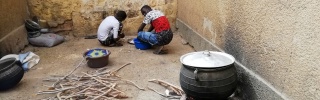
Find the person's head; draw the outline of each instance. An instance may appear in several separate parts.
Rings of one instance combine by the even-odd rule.
[[[140,9],[142,10],[140,10],[143,16],[146,16],[147,13],[151,11],[152,11],[151,7],[147,5],[145,5]]]
[[[115,14],[115,18],[119,21],[121,22],[125,20],[127,16],[125,12],[126,11],[118,10],[117,10]]]

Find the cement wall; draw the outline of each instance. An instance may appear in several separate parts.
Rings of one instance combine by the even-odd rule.
[[[0,23],[1,21],[0,28],[0,57],[1,57],[7,54],[14,53],[19,53],[19,51],[25,47],[28,43],[27,38],[27,33],[24,26],[24,19],[28,19],[28,15],[27,4],[26,0],[1,0],[0,3]]]
[[[319,43],[320,31],[320,2],[316,0],[230,0],[178,0],[177,27],[183,37],[194,46],[196,50],[204,50],[206,49],[223,51],[233,55],[237,60],[237,68],[239,71],[240,82],[239,90],[242,94],[239,95],[244,99],[253,100],[259,99],[264,100],[292,99],[297,100],[316,100],[320,99],[320,72],[320,68],[318,64],[320,61]],[[202,39],[195,39],[197,37]]]
[[[99,25],[101,22],[103,17],[106,16],[113,15],[115,9],[127,11],[126,12],[128,16],[124,23],[124,27],[123,31],[127,35],[135,35],[143,19],[141,12],[140,14],[140,9],[144,4],[150,5],[153,9],[157,9],[163,11],[168,18],[171,23],[172,28],[175,29],[175,25],[177,6],[177,0],[28,0],[31,13],[33,16],[37,16],[45,22],[49,23],[48,27],[52,27],[52,30],[60,32],[66,31],[68,34],[76,36],[84,36],[88,34],[95,34]]]

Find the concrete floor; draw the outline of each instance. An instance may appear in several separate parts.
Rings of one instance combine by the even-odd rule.
[[[67,40],[63,43],[57,46],[49,48],[41,47],[27,47],[26,51],[32,51],[36,54],[40,56],[41,59],[38,65],[35,66],[26,73],[21,81],[17,86],[12,89],[5,91],[0,92],[0,100],[29,100],[42,99],[55,95],[36,95],[37,91],[45,90],[48,88],[44,86],[46,85],[50,86],[53,82],[47,82],[41,81],[52,75],[65,75],[69,72],[82,60],[82,56],[83,52],[87,49],[96,48],[102,48],[112,51],[109,59],[109,63],[107,66],[110,70],[118,68],[124,64],[131,62],[132,64],[127,66],[119,71],[118,73],[122,78],[130,80],[134,82],[138,85],[144,87],[151,87],[157,90],[157,91],[164,92],[165,88],[157,84],[148,82],[148,80],[153,79],[160,79],[180,87],[179,80],[179,75],[181,64],[179,58],[183,55],[190,52],[194,52],[193,48],[188,45],[183,45],[181,37],[176,33],[175,33],[173,41],[168,45],[164,48],[169,50],[169,54],[163,55],[154,55],[152,49],[148,50],[137,50],[134,46],[127,43],[123,42],[124,46],[120,47],[102,47],[96,39],[88,39],[67,37]],[[166,100],[166,99],[155,93],[149,90],[142,91],[131,85],[123,84],[124,85],[119,85],[119,89],[125,92],[130,98],[124,100]],[[80,73],[82,72],[96,70],[88,67],[84,62],[79,69],[74,73]],[[126,37],[125,39],[122,41],[126,41]]]

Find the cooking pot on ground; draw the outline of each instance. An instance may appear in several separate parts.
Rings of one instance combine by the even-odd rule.
[[[20,61],[13,57],[8,57],[10,58],[1,59],[0,62],[0,91],[7,90],[14,87],[15,86],[20,82],[24,75],[24,71],[20,62]]]
[[[188,53],[180,57],[180,62],[181,60],[182,66],[180,72],[180,83],[181,87],[187,95],[197,100],[215,100],[226,99],[235,91],[237,84],[237,75],[235,65],[234,67],[235,58],[229,54],[223,52],[209,51],[200,51],[198,52],[194,52]]]
[[[111,53],[109,50],[97,48],[95,49],[91,49],[87,51],[83,54],[87,61],[87,65],[91,68],[100,68],[108,65],[109,60],[109,56]]]

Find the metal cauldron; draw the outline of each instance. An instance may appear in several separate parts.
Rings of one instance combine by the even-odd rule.
[[[235,91],[237,84],[237,75],[235,65],[234,67],[235,58],[227,53],[211,51],[202,51],[198,52],[194,52],[183,55],[180,59],[182,65],[180,73],[180,84],[185,93],[189,96],[197,100],[215,100],[226,99]]]

